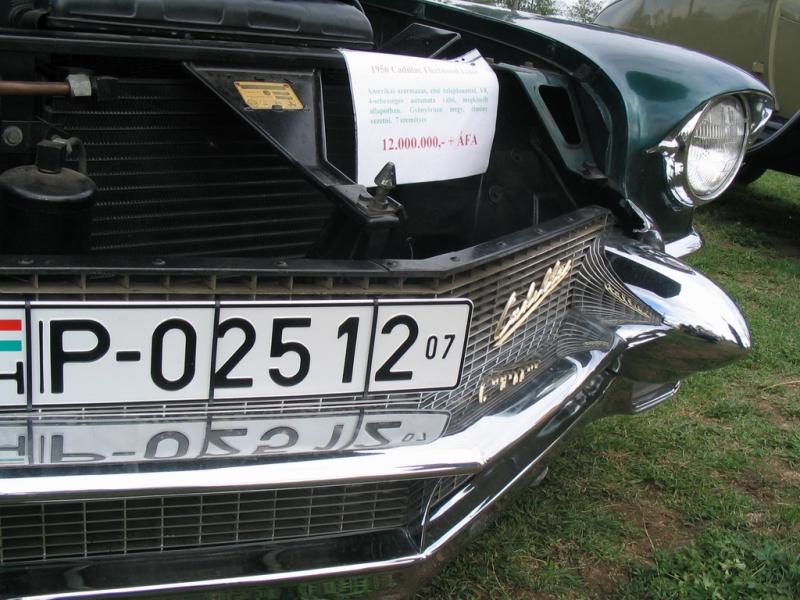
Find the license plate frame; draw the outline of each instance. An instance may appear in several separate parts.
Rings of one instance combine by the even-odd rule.
[[[461,379],[473,307],[469,299],[398,299],[294,301],[206,301],[189,302],[115,301],[0,303],[0,350],[6,341],[9,352],[0,352],[0,406],[109,405],[180,401],[214,401],[232,399],[282,399],[446,390],[457,387]],[[343,360],[350,358],[350,378],[345,380],[345,364],[337,365],[342,380],[329,385],[332,369],[308,370],[315,384],[292,380],[303,367],[302,344],[316,344],[317,330],[330,337],[338,331],[337,346],[328,338],[327,347],[344,351]],[[236,320],[247,322],[256,339],[228,373],[226,385],[219,385],[219,372],[236,351],[225,338],[232,335]],[[242,379],[258,379],[239,369],[241,361],[258,350],[262,354],[249,368],[256,369],[263,385],[250,389],[239,387]],[[380,379],[379,370],[411,336],[414,325],[418,330],[410,344]],[[151,384],[147,389],[130,388],[144,372],[130,365],[144,366],[149,360]],[[304,351],[318,364],[325,350],[315,347]],[[173,355],[181,350],[187,358],[181,369],[173,366]],[[423,361],[442,361],[431,371]],[[271,322],[271,330],[255,322],[259,319]],[[95,365],[99,372],[93,374],[86,365]],[[276,334],[276,322],[281,320],[281,331]],[[329,350],[330,361],[335,360],[335,352]],[[346,319],[356,326],[346,329]],[[83,389],[74,386],[83,378]]]

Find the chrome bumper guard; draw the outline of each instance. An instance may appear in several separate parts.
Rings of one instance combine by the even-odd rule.
[[[609,331],[609,343],[603,348],[573,352],[516,386],[510,398],[466,428],[424,446],[354,452],[329,458],[297,458],[267,465],[237,465],[211,469],[5,478],[0,489],[0,503],[22,503],[71,499],[197,493],[305,485],[404,480],[455,475],[469,476],[459,487],[402,529],[318,539],[102,558],[12,566],[0,569],[0,597],[70,598],[164,593],[221,592],[235,585],[259,598],[272,598],[271,589],[290,589],[359,598],[382,591],[382,597],[401,597],[418,586],[463,541],[484,522],[499,499],[511,489],[537,479],[557,449],[578,425],[608,414],[635,413],[653,407],[675,393],[679,379],[699,370],[721,366],[745,354],[751,344],[747,326],[737,307],[718,286],[688,266],[664,253],[619,237],[606,243],[607,260],[629,291],[662,317],[658,325],[621,325]],[[599,327],[585,319],[581,326]]]

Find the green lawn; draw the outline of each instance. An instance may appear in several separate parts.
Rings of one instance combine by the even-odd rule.
[[[800,598],[800,179],[770,172],[750,187],[738,189],[699,211],[696,223],[706,238],[707,248],[687,259],[726,288],[743,308],[752,328],[755,348],[748,358],[726,369],[690,378],[675,399],[643,416],[607,418],[584,429],[554,463],[543,485],[526,491],[508,505],[496,523],[421,593],[421,598],[707,598]]]

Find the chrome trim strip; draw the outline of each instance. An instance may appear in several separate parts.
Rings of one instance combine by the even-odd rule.
[[[256,575],[152,585],[110,589],[22,596],[17,596],[16,600],[50,600],[91,598],[111,596],[124,597],[147,594],[208,591],[233,587],[263,585],[345,575],[349,576],[374,572],[396,570],[410,567],[423,561],[428,557],[425,552],[393,559],[350,565],[301,570],[281,573],[267,573]]]
[[[666,253],[674,257],[679,258],[693,253],[702,249],[704,245],[704,241],[701,234],[696,230],[693,229],[689,235],[666,244],[665,249]]]
[[[651,392],[638,397],[633,397],[630,402],[631,408],[631,414],[639,414],[648,411],[676,395],[682,384],[681,380],[672,384],[665,384],[657,389],[655,393]]]
[[[412,479],[477,472],[497,457],[508,446],[512,445],[536,429],[568,398],[579,390],[590,376],[600,371],[623,350],[618,340],[610,352],[596,350],[563,359],[520,388],[525,406],[516,405],[485,416],[464,431],[443,437],[425,446],[353,451],[341,456],[302,460],[292,457],[266,464],[203,469],[126,473],[53,475],[3,478],[0,503],[13,503],[26,500],[117,497],[155,493],[183,494],[231,490],[241,491],[262,488],[280,488],[389,480]]]

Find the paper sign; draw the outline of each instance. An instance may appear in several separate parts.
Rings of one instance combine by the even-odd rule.
[[[446,61],[368,52],[342,50],[349,73],[355,113],[357,144],[357,183],[370,187],[375,185],[374,178],[387,162],[395,163],[398,184],[452,179],[484,173],[487,169],[495,131],[499,87],[497,78],[490,66],[476,53],[463,60]]]

